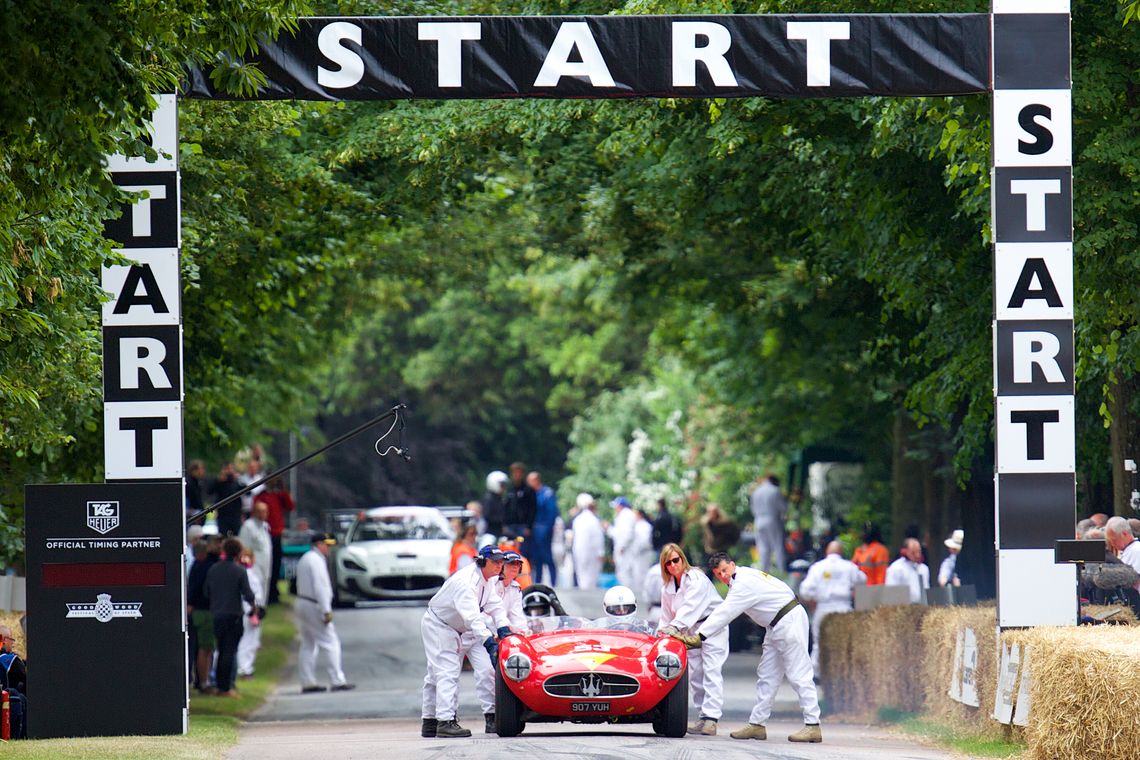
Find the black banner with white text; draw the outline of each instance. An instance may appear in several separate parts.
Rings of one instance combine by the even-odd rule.
[[[874,95],[927,96],[985,93],[990,90],[990,22],[988,14],[848,15],[586,16],[570,17],[325,17],[300,19],[297,34],[283,33],[252,59],[269,81],[255,99],[340,100],[526,98],[722,97],[763,96],[798,98]],[[183,97],[222,98],[205,72],[194,70]]]

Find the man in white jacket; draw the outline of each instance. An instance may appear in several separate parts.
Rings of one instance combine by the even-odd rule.
[[[326,691],[325,687],[317,684],[316,665],[319,652],[324,652],[328,660],[328,673],[333,691],[350,690],[355,686],[347,682],[342,669],[340,642],[333,623],[332,609],[333,589],[328,570],[328,555],[336,540],[327,534],[317,533],[311,536],[311,549],[301,557],[296,570],[297,600],[295,608],[301,640],[298,658],[298,670],[303,692]]]
[[[580,493],[575,500],[579,510],[572,523],[572,536],[571,551],[578,588],[597,588],[605,553],[605,533],[596,513],[597,507],[595,500],[587,493]]]
[[[815,673],[819,676],[820,627],[822,620],[832,613],[853,611],[854,587],[867,584],[867,577],[858,566],[843,558],[843,546],[837,541],[832,541],[827,545],[825,557],[811,566],[799,590],[801,597],[816,602],[811,619],[812,645],[812,662]]]
[[[809,624],[807,614],[790,588],[777,578],[748,567],[739,567],[722,551],[709,556],[708,566],[717,579],[729,586],[728,595],[699,628],[696,636],[678,636],[690,647],[699,646],[724,629],[740,614],[747,614],[753,621],[767,629],[760,661],[757,670],[757,702],[753,709],[747,726],[730,734],[733,739],[767,739],[766,722],[770,716],[778,686],[785,676],[797,693],[805,724],[803,728],[788,737],[791,742],[821,742],[820,711],[808,649]]]
[[[497,659],[497,642],[487,624],[484,613],[497,623],[499,638],[510,632],[497,588],[505,554],[495,545],[481,548],[474,562],[454,572],[429,602],[421,623],[427,666],[423,687],[421,736],[429,738],[459,738],[471,736],[471,731],[460,726],[456,717],[458,701],[458,685],[464,653],[463,636],[469,633],[487,652],[482,659],[472,652],[471,666],[492,668]],[[488,711],[485,693],[480,695],[485,714],[494,709],[493,693]],[[481,683],[476,672],[477,693]]]
[[[930,588],[929,568],[924,564],[922,547],[918,540],[913,538],[907,538],[904,542],[900,557],[889,565],[886,574],[886,585],[897,585],[906,586],[909,590],[911,604],[923,603],[923,591]]]
[[[609,530],[613,548],[613,560],[617,584],[633,588],[641,578],[638,574],[634,546],[636,515],[625,497],[620,496],[611,501],[614,512],[614,518]]]
[[[680,633],[693,635],[723,601],[714,585],[700,569],[692,567],[680,546],[674,543],[667,543],[660,552],[661,610],[658,632],[662,636]],[[723,667],[729,652],[728,626],[725,626],[690,652],[688,662],[694,703],[698,710],[698,720],[687,729],[689,733],[711,736],[716,735],[718,721],[722,714],[723,696]]]
[[[523,559],[521,554],[513,550],[504,552],[500,575],[491,579],[490,584],[499,597],[499,604],[484,604],[483,617],[488,629],[496,629],[498,638],[511,633],[526,633],[528,628],[522,602],[522,589],[516,579],[522,571]],[[461,635],[462,654],[471,662],[477,694],[485,719],[485,733],[496,733],[495,698],[496,664],[484,652],[483,641],[475,631],[468,631]],[[456,690],[456,712],[458,707],[458,688]],[[504,621],[510,630],[504,631]]]

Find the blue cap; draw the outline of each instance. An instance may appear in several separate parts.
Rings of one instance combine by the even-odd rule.
[[[619,496],[611,501],[611,506],[615,506],[630,507],[630,502],[623,496]]]
[[[517,562],[521,563],[523,559],[522,555],[515,551],[507,551],[504,555],[504,562],[507,563]]]
[[[486,560],[497,561],[503,560],[505,556],[503,551],[498,547],[494,545],[488,545],[481,548],[478,553],[478,557]]]

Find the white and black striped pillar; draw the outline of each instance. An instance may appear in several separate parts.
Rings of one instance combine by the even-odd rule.
[[[182,377],[182,333],[179,276],[180,220],[180,194],[176,95],[159,95],[151,130],[152,145],[160,156],[151,163],[143,157],[109,156],[107,165],[117,186],[135,194],[138,200],[124,206],[121,217],[106,223],[105,232],[136,265],[104,267],[101,286],[113,296],[103,307],[105,477],[107,481],[160,480],[183,479]]]
[[[994,387],[996,407],[995,502],[999,626],[1075,625],[1078,613],[1076,566],[1054,564],[1054,541],[1073,538],[1075,523],[1075,478],[1073,256],[1070,0],[993,0],[993,131],[992,222],[994,245]]]

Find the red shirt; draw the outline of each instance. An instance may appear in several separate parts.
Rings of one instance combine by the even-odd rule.
[[[262,492],[255,497],[255,501],[266,503],[268,510],[267,521],[271,536],[280,537],[285,529],[285,514],[294,511],[295,503],[289,491],[279,490],[280,491]]]

